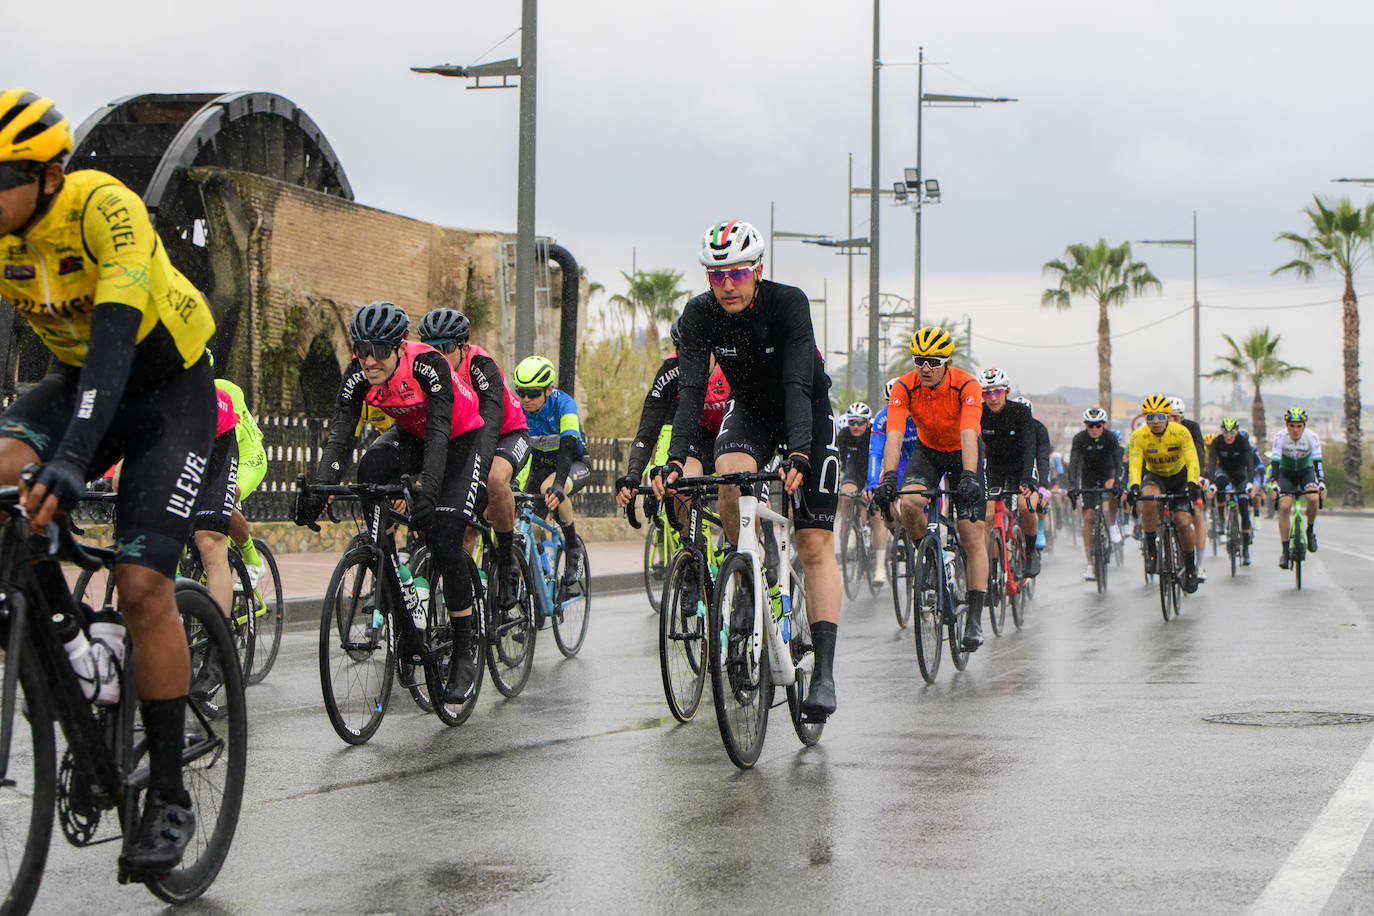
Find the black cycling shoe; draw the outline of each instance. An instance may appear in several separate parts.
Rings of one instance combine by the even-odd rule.
[[[1146,574],[1153,575],[1157,573],[1157,556],[1152,553],[1147,553],[1145,560],[1145,570]]]
[[[165,875],[181,863],[185,849],[195,830],[196,820],[189,796],[182,792],[182,799],[165,798],[158,790],[149,790],[145,798],[143,813],[136,831],[131,838],[126,837],[125,846],[119,858],[119,865],[133,881],[147,880]]]
[[[1317,553],[1317,539],[1313,528],[1309,526],[1306,531],[1307,548],[1309,552]]]
[[[972,617],[966,617],[964,634],[962,640],[962,646],[965,651],[969,652],[976,651],[983,643],[983,639],[981,631],[980,622]]]
[[[1037,577],[1041,569],[1041,561],[1040,550],[1036,548],[1032,548],[1027,552],[1025,578]]]
[[[700,588],[698,580],[695,575],[688,575],[680,591],[679,606],[681,621],[684,629],[691,629],[693,619],[697,616],[700,599]]]
[[[449,661],[444,698],[447,704],[460,704],[466,701],[473,691],[477,669],[470,647],[462,647],[454,646]]]
[[[585,568],[585,555],[580,543],[573,540],[567,546],[565,556],[565,563],[563,575],[560,581],[563,586],[570,587],[577,585],[583,577]]]
[[[835,712],[837,708],[833,673],[824,672],[818,665],[812,672],[809,684],[801,705],[802,716],[815,720],[823,720]]]
[[[1287,570],[1290,568],[1290,563],[1286,541],[1283,545],[1279,565],[1280,569]]]
[[[1199,581],[1198,571],[1196,567],[1184,570],[1181,584],[1184,591],[1189,594],[1195,593],[1198,587]]]
[[[752,631],[754,615],[752,588],[742,581],[736,588],[733,605],[730,616],[729,627],[732,636],[742,636],[749,635]]]
[[[208,699],[216,694],[224,684],[224,674],[218,653],[211,651],[205,657],[200,668],[192,678],[187,695],[194,699]]]
[[[1242,548],[1242,553],[1241,566],[1247,566],[1251,565],[1249,545],[1245,544]]]
[[[498,609],[505,610],[512,607],[518,603],[521,577],[518,559],[513,547],[510,552],[503,558],[498,573],[497,591]]]

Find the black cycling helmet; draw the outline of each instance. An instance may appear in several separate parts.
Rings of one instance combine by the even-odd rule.
[[[419,339],[424,343],[430,343],[434,341],[453,341],[460,345],[468,343],[471,329],[471,322],[464,314],[457,310],[448,308],[440,308],[427,313],[422,318],[418,326]]]
[[[681,348],[681,336],[679,324],[680,320],[680,316],[674,319],[670,327],[670,337],[675,348]]]
[[[350,321],[350,333],[353,340],[359,342],[386,343],[397,344],[405,338],[409,328],[409,318],[405,311],[392,302],[381,301],[370,303],[361,307],[355,312]]]

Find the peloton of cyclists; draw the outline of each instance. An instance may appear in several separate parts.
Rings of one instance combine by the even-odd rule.
[[[968,604],[963,645],[970,652],[982,645],[980,622],[987,587],[988,564],[983,474],[984,445],[981,438],[983,406],[981,385],[972,375],[949,364],[955,345],[949,333],[938,326],[925,326],[914,332],[909,349],[917,368],[896,380],[888,404],[888,435],[884,452],[882,481],[873,496],[882,507],[892,504],[899,489],[937,487],[945,476],[955,481],[958,534],[965,554],[968,580]],[[913,544],[925,536],[927,496],[903,494],[900,503],[901,520]],[[916,421],[918,441],[903,476],[897,470],[902,438],[897,434],[904,429],[909,415]]]
[[[1269,487],[1278,501],[1278,523],[1282,550],[1279,566],[1283,569],[1289,569],[1288,548],[1293,492],[1303,492],[1306,512],[1306,538],[1308,551],[1316,552],[1318,547],[1313,525],[1319,509],[1320,495],[1326,491],[1319,436],[1306,428],[1307,412],[1300,408],[1290,408],[1284,414],[1285,428],[1276,433],[1270,455]]]
[[[1254,487],[1252,482],[1256,467],[1255,453],[1247,433],[1240,429],[1239,419],[1225,416],[1221,422],[1221,432],[1209,445],[1206,476],[1209,481],[1209,489],[1212,494],[1224,493],[1228,487],[1233,490],[1239,515],[1242,538],[1242,565],[1250,565],[1250,547],[1252,540],[1250,497]]]
[[[836,437],[836,446],[840,456],[841,474],[840,493],[859,499],[867,489],[870,440],[874,432],[871,409],[866,402],[857,401],[850,404],[845,413],[845,427],[839,430]],[[874,549],[882,549],[885,545],[885,526],[861,511],[862,524],[872,525]],[[873,573],[875,581],[883,581],[885,577],[885,565],[880,563],[875,565]],[[879,541],[879,531],[883,532],[881,545]]]
[[[814,335],[808,298],[800,289],[762,279],[763,239],[752,225],[737,219],[714,224],[704,235],[698,256],[710,288],[687,302],[680,320],[679,396],[666,463],[653,485],[660,495],[682,476],[706,397],[710,370],[708,356],[713,352],[731,388],[731,397],[714,446],[717,473],[757,472],[771,461],[781,445],[785,449],[782,486],[789,496],[802,489],[812,518],[796,518],[795,542],[805,577],[806,607],[817,662],[803,700],[804,714],[821,719],[837,709],[833,663],[841,601],[841,580],[834,549],[833,529],[839,489],[839,463],[828,391],[830,385]],[[739,528],[738,488],[721,486],[719,507],[727,538],[735,542]],[[748,625],[740,621],[731,621],[731,632],[747,635]]]
[[[520,567],[514,540],[515,504],[510,483],[530,458],[527,421],[515,393],[506,385],[504,374],[493,358],[479,346],[470,342],[471,322],[461,311],[442,307],[423,316],[417,329],[421,342],[437,349],[463,381],[476,393],[485,436],[494,439],[494,447],[485,485],[485,515],[491,521],[498,553],[497,594],[498,606],[504,610],[518,602]],[[471,528],[466,533],[465,548],[469,554],[475,547],[477,529]],[[481,511],[482,497],[479,493],[477,511]]]
[[[1069,489],[1112,489],[1117,487],[1122,459],[1122,449],[1118,438],[1106,430],[1107,414],[1103,408],[1095,406],[1083,411],[1084,429],[1076,434],[1072,442],[1067,481]],[[1096,578],[1092,563],[1091,548],[1092,527],[1095,513],[1103,503],[1103,493],[1084,493],[1080,494],[1083,525],[1082,540],[1086,561],[1083,577],[1085,581],[1092,581]],[[1110,543],[1120,543],[1122,538],[1116,519],[1119,508],[1117,493],[1110,493],[1105,500]]]

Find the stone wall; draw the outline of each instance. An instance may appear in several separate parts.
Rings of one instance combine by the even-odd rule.
[[[207,235],[214,281],[207,293],[223,332],[233,336],[228,374],[244,388],[251,410],[280,413],[292,408],[303,360],[318,336],[328,340],[341,368],[347,363],[351,348],[346,322],[358,306],[374,300],[391,300],[406,309],[415,325],[426,311],[442,307],[459,308],[474,321],[474,337],[508,372],[513,364],[514,308],[502,303],[500,275],[501,242],[514,240],[514,234],[451,228],[430,224],[252,174],[215,168],[194,168],[190,174],[203,190],[209,224]],[[561,279],[555,265],[551,272],[551,307],[538,302],[536,321],[537,341],[559,340]],[[580,310],[585,314],[587,283],[580,280]],[[548,355],[557,361],[556,345]]]

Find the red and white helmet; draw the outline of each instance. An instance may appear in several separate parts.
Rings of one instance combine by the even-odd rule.
[[[758,261],[763,256],[766,246],[758,231],[749,223],[738,220],[728,220],[717,224],[708,229],[703,237],[699,260],[702,265],[709,268],[719,268],[727,265]]]

